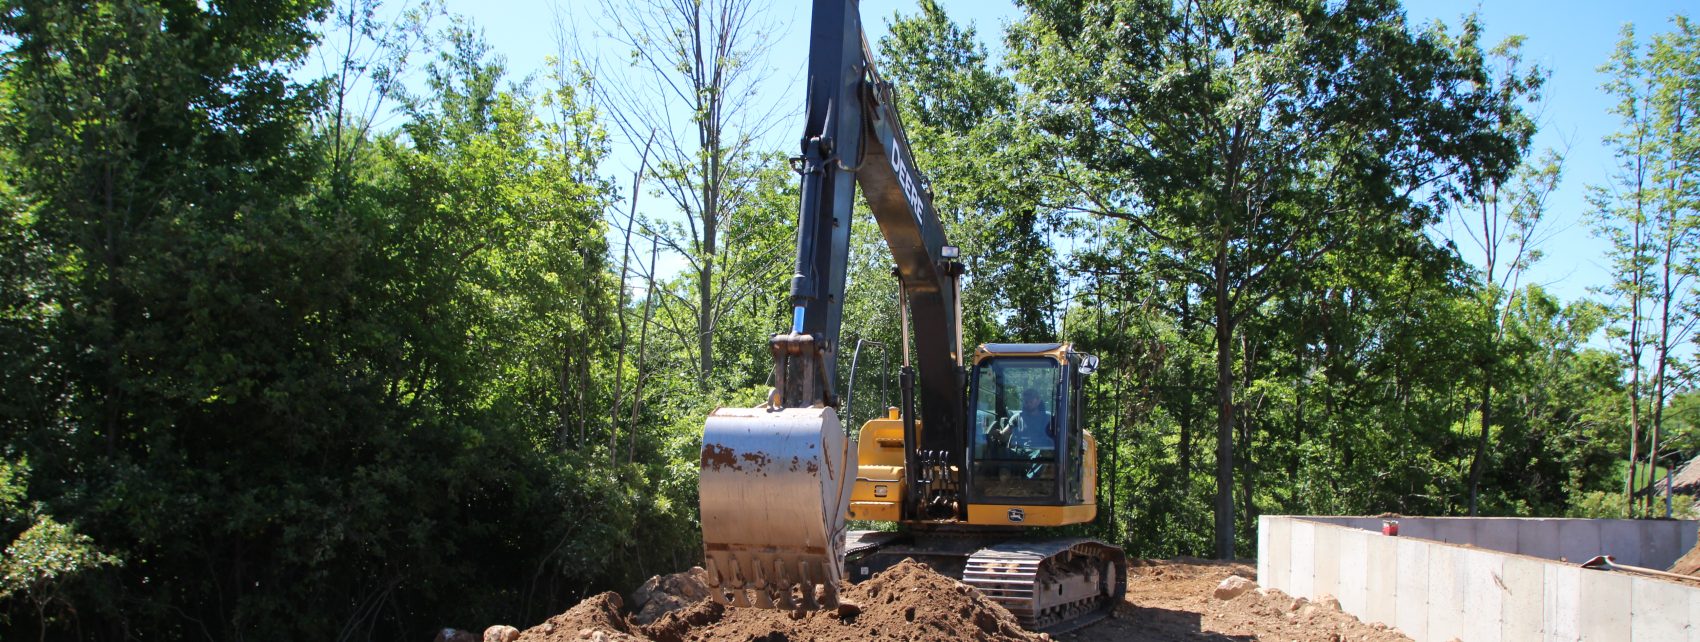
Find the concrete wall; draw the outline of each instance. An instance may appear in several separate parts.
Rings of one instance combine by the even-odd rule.
[[[1432,540],[1554,560],[1580,563],[1600,554],[1613,554],[1617,563],[1659,569],[1667,568],[1695,545],[1700,522],[1693,520],[1650,520],[1526,518],[1400,517],[1400,536]],[[1383,518],[1305,516],[1300,519],[1380,532]]]
[[[1697,523],[1608,520],[1559,520],[1468,518],[1400,518],[1400,537],[1381,536],[1379,518],[1262,516],[1259,523],[1258,578],[1260,585],[1315,600],[1329,594],[1339,599],[1342,609],[1366,621],[1388,623],[1420,642],[1553,640],[1700,641],[1700,587],[1664,580],[1580,568],[1576,564],[1599,553],[1613,553],[1620,563],[1664,568],[1695,542]],[[1559,562],[1521,554],[1517,551],[1537,551],[1570,558],[1573,562]],[[1425,539],[1415,534],[1452,538],[1463,546]],[[1510,548],[1509,552],[1490,551],[1488,544]],[[1632,552],[1601,548],[1606,543]]]

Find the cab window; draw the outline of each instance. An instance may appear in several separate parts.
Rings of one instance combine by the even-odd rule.
[[[972,473],[977,494],[986,497],[1044,499],[1055,498],[1057,491],[1057,450],[1064,441],[1066,414],[1058,402],[1062,390],[1059,363],[1054,359],[1039,357],[1001,357],[982,361],[976,370],[973,417]]]

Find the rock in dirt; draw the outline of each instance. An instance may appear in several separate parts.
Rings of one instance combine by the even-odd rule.
[[[1231,600],[1257,587],[1256,583],[1237,575],[1231,575],[1223,580],[1216,588],[1214,592],[1214,597],[1219,600]]]
[[[647,625],[660,619],[664,614],[682,609],[709,598],[710,594],[706,571],[699,566],[683,572],[652,577],[631,593],[629,602],[633,621],[641,625]]]
[[[853,601],[841,599],[836,609],[838,615],[841,619],[852,617],[861,613],[862,609],[861,605]]]
[[[692,632],[717,622],[724,618],[728,607],[712,600],[705,600],[685,608],[667,613],[654,623],[642,627],[642,633],[654,642],[684,642],[691,637]]]
[[[506,625],[494,625],[486,629],[483,635],[483,642],[516,642],[520,636],[520,632],[517,628]]]

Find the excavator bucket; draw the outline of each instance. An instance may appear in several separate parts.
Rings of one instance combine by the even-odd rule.
[[[706,420],[700,466],[699,496],[706,568],[715,599],[725,603],[766,608],[823,608],[837,606],[837,584],[841,578],[847,511],[856,467],[855,456],[833,408],[721,408]]]

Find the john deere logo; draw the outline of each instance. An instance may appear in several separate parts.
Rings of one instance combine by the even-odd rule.
[[[1025,515],[1024,510],[1020,508],[1013,508],[1008,511],[1007,517],[1010,522],[1023,522]]]

